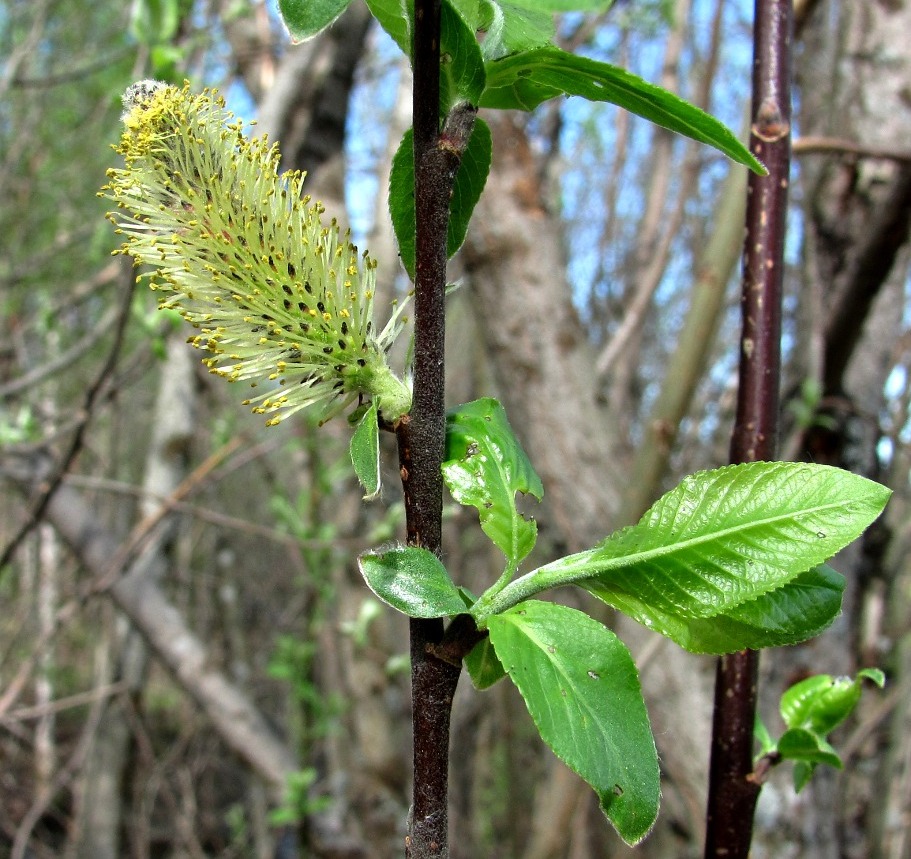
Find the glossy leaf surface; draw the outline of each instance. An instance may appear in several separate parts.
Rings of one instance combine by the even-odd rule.
[[[634,610],[635,598],[630,596],[627,601],[628,613],[641,623],[665,635],[683,648],[693,653],[724,654],[747,648],[756,649],[794,644],[811,638],[827,628],[840,613],[845,582],[844,577],[825,565],[820,565],[797,576],[781,588],[708,618],[687,618],[661,611],[640,601]]]
[[[657,622],[662,615],[689,620],[713,618],[778,589],[824,561],[855,539],[881,512],[891,493],[885,487],[840,469],[805,463],[757,463],[730,466],[689,476],[655,503],[637,525],[617,531],[595,548],[553,562],[510,583],[491,599],[482,596],[472,613],[482,624],[484,616],[515,604],[547,588],[576,583],[619,610],[663,633]]]
[[[433,618],[451,616],[465,612],[465,603],[459,591],[452,582],[444,566],[434,554],[424,549],[403,545],[380,553],[365,553],[358,558],[360,571],[371,590],[382,600],[402,613],[414,618]]]
[[[877,669],[863,669],[854,680],[848,677],[835,678],[827,674],[815,675],[793,685],[783,694],[780,704],[781,714],[788,728],[804,728],[823,735],[828,734],[849,715],[860,700],[863,679],[869,679],[881,687],[884,683],[884,675]]]
[[[545,46],[507,56],[487,64],[487,82],[480,106],[493,108],[531,110],[546,100],[563,95],[581,96],[591,101],[610,102],[667,129],[716,148],[733,160],[759,173],[765,172],[763,167],[733,133],[717,119],[668,91],[616,66],[566,52],[554,46]]]
[[[532,549],[536,541],[537,527],[533,519],[527,519],[519,511],[516,504],[516,493],[529,494],[541,501],[544,486],[513,433],[501,404],[493,398],[483,398],[459,407],[447,415],[446,455],[442,468],[444,479],[454,499],[461,504],[478,509],[482,529],[501,550],[512,565],[517,565]]]

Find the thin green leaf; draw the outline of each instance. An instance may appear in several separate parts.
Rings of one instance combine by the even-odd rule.
[[[447,236],[447,251],[449,256],[454,255],[464,241],[471,216],[485,185],[491,161],[491,137],[489,127],[481,119],[476,119],[471,137],[462,158],[450,200],[450,213]],[[390,175],[389,208],[401,260],[409,276],[414,281],[416,244],[415,234],[416,222],[414,191],[413,129],[408,129],[405,134],[393,159]]]
[[[800,793],[810,780],[815,769],[815,765],[800,761],[794,762],[793,780],[795,793]]]
[[[760,747],[759,754],[764,755],[773,753],[776,749],[776,746],[767,727],[762,720],[758,712],[757,712],[754,725],[754,736]]]
[[[487,181],[492,157],[492,140],[489,126],[481,118],[476,118],[469,142],[463,154],[461,163],[457,173],[450,201],[450,214],[447,235],[447,255],[451,258],[461,247],[466,237],[471,217]]]
[[[657,816],[659,800],[659,772],[657,755],[642,696],[636,668],[626,647],[610,630],[581,612],[551,603],[529,601],[490,619],[489,632],[497,656],[522,695],[541,736],[557,756],[595,789],[605,814],[627,844],[636,844],[649,832]]]
[[[336,21],[349,5],[350,0],[279,0],[278,4],[281,17],[291,37],[294,42],[303,42],[313,37]]]
[[[379,451],[379,439],[377,409],[376,402],[371,402],[360,421],[352,437],[350,445],[350,456],[358,479],[366,491],[365,500],[373,499],[378,495],[381,487]]]
[[[667,129],[716,148],[734,161],[745,165],[755,172],[765,174],[765,169],[731,131],[718,120],[677,96],[619,67],[566,52],[554,46],[546,46],[510,55],[487,64],[487,85],[480,102],[483,107],[530,110],[544,101],[564,94],[580,96],[592,101],[610,102]]]
[[[408,616],[418,618],[432,618],[452,616],[465,612],[465,605],[461,594],[451,580],[445,567],[433,553],[417,547],[405,546],[377,553],[366,553],[358,557],[359,569],[369,587],[380,599]]]
[[[510,564],[517,565],[533,548],[537,534],[536,523],[519,512],[516,505],[516,493],[530,494],[540,501],[543,496],[543,485],[513,432],[502,406],[493,398],[483,398],[461,406],[449,413],[447,419],[446,452],[442,467],[444,479],[454,499],[461,504],[473,506],[478,510],[482,529],[503,552]]]
[[[886,487],[840,469],[807,463],[773,463],[757,462],[696,473],[658,500],[636,525],[617,532],[593,549],[563,558],[513,581],[491,599],[481,598],[473,611],[477,621],[549,588],[576,582],[620,611],[637,618],[644,604],[660,614],[692,620],[715,617],[783,586],[805,571],[820,564],[854,540],[881,513],[891,493]],[[650,626],[654,620],[644,615],[642,622]]]
[[[415,276],[416,252],[416,225],[415,180],[413,142],[413,129],[409,128],[404,134],[401,142],[393,157],[390,172],[388,202],[391,220],[398,245],[401,262],[413,283]]]

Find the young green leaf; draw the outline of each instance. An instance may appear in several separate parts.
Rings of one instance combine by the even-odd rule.
[[[457,103],[466,102],[477,105],[483,91],[485,82],[485,69],[480,47],[475,34],[457,8],[443,0],[441,7],[441,56],[440,60],[441,74],[441,115],[446,115]]]
[[[447,236],[447,257],[452,258],[465,241],[471,217],[475,207],[481,196],[488,177],[492,156],[492,141],[490,129],[483,119],[475,118],[471,137],[462,157],[461,163],[457,173],[450,202],[450,213]]]
[[[531,8],[519,2],[495,2],[491,0],[452,0],[453,7],[457,8],[472,30],[484,32],[484,37],[480,47],[484,60],[489,61],[511,54],[550,44],[555,39],[555,27],[552,13]]]
[[[731,131],[718,120],[677,96],[619,67],[566,52],[554,46],[545,46],[507,56],[488,63],[486,88],[480,102],[482,107],[531,110],[543,101],[562,95],[577,95],[592,101],[610,102],[667,129],[716,148],[734,161],[745,165],[755,172],[765,174],[765,169]]]
[[[465,668],[468,672],[474,686],[481,691],[493,685],[505,676],[506,672],[498,658],[488,636],[479,642],[463,660]]]
[[[489,620],[489,634],[497,656],[522,695],[541,736],[557,756],[595,789],[605,814],[627,844],[637,844],[649,832],[657,816],[659,800],[659,772],[657,754],[642,696],[636,668],[626,647],[611,631],[585,614],[560,605],[529,600]]]
[[[375,402],[371,402],[364,413],[352,437],[350,444],[350,455],[358,479],[366,490],[365,500],[374,499],[378,494],[381,486],[380,477],[379,442],[377,407]]]
[[[413,0],[366,0],[369,11],[409,60],[412,54],[413,6]]]
[[[447,238],[447,255],[453,256],[464,241],[473,210],[482,193],[490,167],[492,147],[490,129],[483,120],[477,119],[457,173],[451,198]],[[390,175],[389,208],[402,263],[413,281],[415,272],[415,222],[413,132],[410,128],[405,134],[393,159]]]
[[[482,595],[472,612],[482,626],[485,618],[549,588],[576,582],[609,604],[649,625],[653,620],[641,611],[643,604],[659,614],[693,620],[715,617],[780,588],[807,570],[824,562],[862,533],[881,512],[892,492],[883,486],[840,469],[815,464],[755,462],[692,474],[655,503],[637,525],[617,531],[595,548],[555,561],[514,581],[489,598]]]
[[[345,11],[351,0],[279,0],[278,4],[281,17],[294,42],[302,42],[311,38],[332,24]]]
[[[482,529],[504,554],[511,565],[516,566],[532,549],[536,541],[537,527],[534,520],[525,518],[516,507],[516,493],[530,494],[540,501],[544,494],[541,481],[513,433],[501,403],[491,398],[483,398],[461,406],[449,413],[447,419],[446,452],[442,467],[444,479],[454,499],[462,505],[473,506],[478,510]]]
[[[795,762],[793,778],[796,792],[800,792],[812,776],[817,765],[826,764],[841,769],[842,762],[836,750],[825,737],[853,711],[860,699],[862,682],[866,678],[882,687],[885,681],[883,672],[875,668],[861,669],[853,680],[847,677],[834,678],[826,674],[812,676],[790,687],[782,696],[780,710],[787,727],[777,744],[773,743],[766,729],[762,735],[762,753],[766,755],[777,754],[781,759]]]
[[[860,699],[863,679],[870,679],[881,687],[884,683],[883,673],[876,669],[865,669],[854,679],[846,677],[835,678],[828,674],[815,675],[793,685],[783,694],[780,704],[781,714],[788,728],[803,728],[826,736],[853,711]]]
[[[843,768],[843,764],[836,750],[824,739],[819,735],[809,730],[801,728],[793,728],[786,731],[781,737],[777,745],[777,750],[783,760],[802,761],[815,765],[821,763],[829,765],[839,769]]]
[[[459,591],[451,580],[446,569],[434,554],[424,549],[410,546],[401,546],[383,552],[362,554],[358,559],[359,569],[370,589],[382,600],[402,613],[414,618],[433,618],[457,615],[465,612],[465,604]]]

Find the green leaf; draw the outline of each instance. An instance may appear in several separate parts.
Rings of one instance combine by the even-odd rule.
[[[415,180],[413,142],[413,129],[409,128],[405,133],[399,146],[393,157],[390,171],[388,203],[393,227],[398,245],[400,260],[413,283],[415,277],[416,251],[416,223]]]
[[[668,91],[616,66],[572,54],[553,46],[544,46],[504,57],[487,64],[487,85],[481,100],[481,107],[530,110],[544,101],[564,94],[580,96],[592,101],[603,101],[615,104],[660,126],[716,148],[733,160],[761,174],[766,172],[760,163],[726,126],[710,115]]]
[[[491,0],[452,0],[453,6],[457,9],[473,31],[483,31],[484,37],[480,47],[485,61],[498,59],[506,55],[549,44],[555,39],[555,28],[552,13],[539,11],[519,2],[502,3]]]
[[[826,674],[813,676],[790,687],[783,695],[780,704],[780,711],[788,728],[775,745],[766,729],[757,716],[756,735],[762,746],[761,755],[779,754],[782,759],[795,761],[793,778],[796,792],[800,792],[810,779],[817,765],[826,764],[841,769],[842,762],[837,752],[826,739],[826,735],[845,719],[854,709],[860,698],[862,681],[867,678],[882,688],[885,681],[884,673],[876,668],[865,668],[858,672],[854,681],[847,677],[835,678]]]
[[[770,754],[776,751],[776,745],[772,738],[768,729],[757,711],[755,719],[754,736],[760,747],[759,756]]]
[[[496,654],[522,695],[540,735],[556,755],[595,789],[605,814],[627,844],[637,844],[649,832],[657,816],[659,800],[659,772],[657,754],[642,696],[637,671],[627,648],[609,629],[579,611],[551,603],[528,601],[490,619],[489,632]]]
[[[282,19],[294,42],[303,42],[313,37],[336,21],[349,5],[350,0],[279,0],[278,5]]]
[[[855,539],[881,513],[891,493],[886,487],[840,469],[807,463],[776,463],[756,462],[692,474],[657,501],[636,525],[616,532],[593,549],[560,559],[512,582],[490,600],[482,596],[472,611],[478,621],[549,588],[576,582],[607,603],[651,626],[655,619],[641,613],[646,605],[656,614],[692,620],[716,617],[782,587],[805,571],[820,564]]]
[[[779,589],[709,618],[685,618],[659,610],[629,595],[625,611],[637,621],[663,634],[688,651],[695,653],[724,654],[748,648],[757,649],[795,644],[813,637],[827,628],[840,613],[845,578],[824,564],[799,575]]]
[[[464,242],[473,211],[483,191],[488,177],[492,155],[492,140],[489,126],[481,118],[476,118],[469,142],[463,154],[461,163],[457,173],[450,201],[450,213],[447,236],[447,257],[452,258]]]
[[[463,661],[475,688],[483,690],[488,688],[506,676],[505,669],[497,656],[489,637],[486,637],[473,648]]]
[[[452,257],[464,241],[471,215],[485,185],[491,161],[491,137],[489,127],[481,119],[477,119],[457,173],[450,201],[450,213],[447,237],[447,254]],[[393,159],[390,175],[389,208],[402,263],[413,282],[415,274],[415,226],[416,220],[414,190],[415,186],[413,148],[413,129],[408,129],[405,134]]]
[[[366,553],[357,558],[361,573],[371,590],[382,600],[402,613],[414,618],[433,618],[457,615],[465,612],[465,605],[459,591],[452,582],[446,569],[434,554],[422,548],[404,546],[377,553]]]
[[[442,467],[444,479],[454,499],[461,504],[478,509],[482,529],[503,552],[510,564],[517,565],[532,549],[536,541],[537,527],[534,520],[525,518],[516,507],[516,493],[530,494],[540,501],[544,494],[541,481],[513,433],[503,408],[494,398],[483,398],[461,406],[447,415],[446,454]]]
[[[825,736],[853,712],[861,696],[863,679],[869,679],[881,686],[884,682],[884,675],[877,669],[866,669],[858,673],[855,679],[844,677],[835,678],[827,674],[815,675],[793,685],[782,696],[779,709],[788,728],[803,728]]]
[[[776,748],[784,760],[802,761],[812,764],[823,763],[839,769],[843,767],[842,761],[834,748],[822,737],[809,730],[802,728],[792,728],[783,733]]]
[[[485,86],[485,68],[477,38],[458,9],[444,0],[441,5],[441,54],[440,58],[441,78],[441,115],[445,116],[453,106],[462,102],[477,105]]]
[[[381,26],[410,60],[412,53],[413,5],[413,0],[366,0],[368,9]]]
[[[358,479],[366,491],[365,500],[373,499],[378,495],[381,487],[377,407],[375,402],[371,402],[360,421],[352,437],[350,445],[350,455]]]

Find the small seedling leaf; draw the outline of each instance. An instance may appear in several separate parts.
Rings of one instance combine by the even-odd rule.
[[[358,479],[366,490],[365,500],[373,499],[378,495],[381,487],[380,472],[378,422],[376,403],[372,402],[365,411],[352,437],[350,445],[350,455]]]

